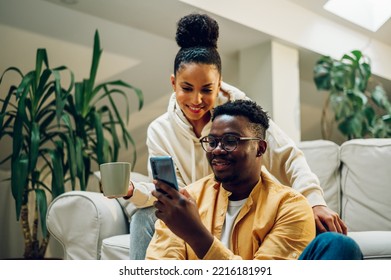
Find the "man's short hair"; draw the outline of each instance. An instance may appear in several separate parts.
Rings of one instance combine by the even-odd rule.
[[[218,106],[214,109],[212,117],[212,121],[217,117],[221,115],[239,116],[243,116],[248,119],[250,124],[250,128],[255,134],[258,137],[265,139],[266,130],[269,128],[269,118],[270,118],[265,110],[255,102],[250,100],[235,100]]]

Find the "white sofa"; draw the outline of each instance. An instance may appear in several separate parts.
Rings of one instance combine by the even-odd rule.
[[[365,259],[391,259],[391,139],[361,139],[347,141],[340,146],[330,141],[320,140],[300,142],[299,146],[304,153],[313,172],[318,175],[324,192],[325,198],[330,208],[338,212],[349,228],[349,235],[357,241],[363,251]],[[47,225],[50,232],[61,244],[64,250],[64,259],[128,259],[129,253],[129,220],[136,209],[133,205],[122,200],[108,199],[101,194],[96,192],[73,191],[64,194],[56,198],[49,206],[47,217]],[[134,180],[149,180],[145,176],[138,174],[132,174]]]

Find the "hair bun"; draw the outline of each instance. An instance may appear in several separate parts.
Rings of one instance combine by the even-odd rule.
[[[217,48],[217,41],[219,34],[219,27],[217,21],[205,14],[191,14],[181,18],[177,24],[177,30],[175,39],[179,47],[183,48],[196,47],[210,47]]]

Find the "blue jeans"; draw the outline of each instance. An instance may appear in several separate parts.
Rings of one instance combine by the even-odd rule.
[[[146,251],[154,233],[155,229],[155,222],[157,218],[155,214],[156,208],[152,206],[151,207],[141,208],[136,211],[132,216],[130,223],[130,251],[129,255],[131,260],[145,260]]]
[[[333,232],[326,232],[318,235],[305,249],[300,256],[298,260],[362,260],[363,256],[361,251],[357,243],[351,238],[342,234],[337,233]]]

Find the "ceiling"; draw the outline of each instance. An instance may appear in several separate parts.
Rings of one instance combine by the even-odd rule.
[[[177,20],[182,16],[192,12],[198,12],[201,10],[176,0],[112,0],[108,1],[104,0],[43,0],[50,2],[78,11],[85,13],[127,26],[145,31],[168,39],[173,41],[175,33]],[[219,47],[222,53],[228,55],[234,53],[239,49],[248,46],[254,45],[269,39],[268,36],[257,31],[221,17],[215,16],[215,18],[219,23],[220,28]],[[73,3],[77,4],[65,4],[69,2]],[[164,7],[161,6],[164,2]]]
[[[175,33],[175,26],[178,19],[181,15],[200,10],[177,0],[112,0],[108,1],[102,0],[44,0],[75,10],[102,18],[111,21],[143,30],[172,40]],[[223,53],[228,54],[246,46],[254,45],[268,39],[267,35],[218,16],[216,16],[220,26],[220,31],[221,35],[219,39],[220,48]],[[391,46],[391,21],[389,20],[375,33],[368,31],[345,20],[321,8],[328,0],[286,0],[302,7],[312,12],[335,22]],[[247,1],[243,1],[244,6]],[[164,8],[161,7],[164,2]]]
[[[182,16],[192,12],[202,12],[202,10],[178,0],[112,0],[108,1],[104,0],[42,0],[71,9],[78,12],[84,13],[116,23],[125,26],[138,29],[173,41],[176,28],[176,22]],[[243,25],[215,14],[214,17],[219,23],[220,28],[219,47],[220,53],[224,55],[235,55],[239,50],[247,47],[256,45],[271,39],[269,35]],[[323,17],[345,27],[364,35],[370,39],[374,39],[387,45],[391,46],[391,21],[389,20],[375,33],[364,29],[338,17],[322,8],[328,0],[280,0],[280,2],[290,2],[315,14]],[[299,46],[301,68],[306,67],[304,72],[308,77],[301,77],[305,79],[311,79],[312,67],[320,55]],[[386,79],[382,83],[389,83]],[[244,6],[247,0],[242,1]]]
[[[78,13],[82,13],[124,26],[141,30],[173,41],[176,28],[176,22],[180,17],[189,13],[202,11],[179,0],[61,0],[36,0],[31,2],[48,2],[74,11]],[[224,55],[234,55],[241,49],[259,44],[271,39],[271,36],[223,17],[214,15],[220,26],[219,51]],[[299,6],[325,18],[362,34],[385,44],[391,46],[391,24],[390,20],[375,33],[366,30],[340,18],[322,9],[322,7],[327,0],[278,0],[282,3],[285,2]],[[76,38],[78,32],[73,31],[74,25],[65,23],[61,25],[62,31],[41,25],[45,23],[30,20],[23,25],[23,22],[27,16],[27,11],[20,11],[20,17],[10,16],[4,13],[0,21],[8,25],[19,27],[50,37],[72,41],[77,44],[90,45],[90,40],[83,38]],[[299,47],[301,64],[311,66],[320,55]],[[12,2],[15,7],[26,5],[26,0],[0,0],[0,5],[4,11]],[[242,0],[243,5],[251,2],[251,0]],[[73,34],[65,38],[60,38],[65,34]],[[130,65],[131,61],[126,61],[126,65]],[[127,56],[125,48],[122,53]],[[30,3],[26,6],[34,7]]]
[[[287,0],[305,8],[315,13],[346,27],[359,32],[388,45],[391,45],[391,20],[388,20],[378,31],[374,33],[354,24],[335,15],[323,9],[323,5],[328,1],[326,0]],[[354,7],[351,8],[354,9]]]

